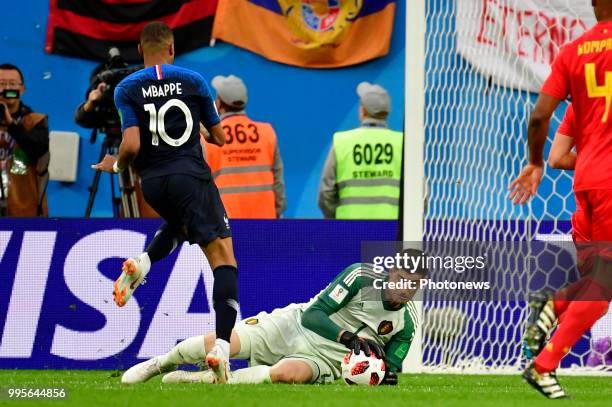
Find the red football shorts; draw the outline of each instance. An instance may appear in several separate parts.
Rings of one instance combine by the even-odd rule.
[[[572,235],[578,251],[578,260],[579,268],[584,265],[588,269],[594,255],[598,255],[612,261],[612,189],[597,189],[580,191],[575,193],[576,203],[576,210],[572,217]]]

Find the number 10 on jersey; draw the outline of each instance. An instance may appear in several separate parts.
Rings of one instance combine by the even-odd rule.
[[[170,99],[160,107],[159,111],[157,111],[155,105],[151,103],[144,105],[144,110],[149,113],[149,128],[152,138],[152,145],[159,146],[159,137],[167,144],[174,147],[178,147],[186,143],[190,138],[193,128],[193,120],[191,112],[187,105],[182,101],[178,99]],[[185,117],[186,123],[186,127],[181,137],[177,139],[171,138],[167,133],[165,127],[165,115],[171,107],[175,107],[182,111]]]

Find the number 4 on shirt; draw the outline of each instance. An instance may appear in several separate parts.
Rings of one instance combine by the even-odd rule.
[[[602,123],[607,122],[612,101],[612,72],[606,70],[605,81],[603,86],[597,84],[596,68],[594,63],[589,63],[585,65],[585,77],[588,96],[591,98],[605,98],[606,104],[605,112],[602,118]]]

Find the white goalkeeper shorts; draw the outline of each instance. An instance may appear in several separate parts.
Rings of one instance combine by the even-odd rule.
[[[313,372],[311,383],[323,384],[330,383],[339,377],[339,367],[334,367],[335,363],[317,352],[305,336],[300,320],[301,311],[300,305],[293,304],[283,308],[274,310],[270,313],[262,312],[255,316],[241,321],[234,328],[240,340],[240,351],[234,358],[248,360],[251,366],[262,365],[272,366],[281,360],[299,360],[308,364]]]

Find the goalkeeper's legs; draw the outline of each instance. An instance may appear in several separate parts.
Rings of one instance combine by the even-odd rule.
[[[230,384],[252,384],[275,383],[302,384],[311,383],[314,373],[312,368],[308,362],[296,359],[284,359],[272,366],[260,365],[237,370],[232,372],[231,379],[227,382]],[[216,378],[210,371],[204,372],[195,372],[177,371],[165,375],[163,379],[163,383],[199,383],[212,384],[216,383]]]
[[[305,360],[291,359],[285,359],[278,362],[278,363],[271,367],[270,372],[270,377],[273,383],[287,383],[300,384],[311,383],[313,378],[314,373],[311,363],[306,362]]]
[[[129,384],[141,383],[159,374],[175,370],[177,366],[187,364],[202,365],[207,354],[215,345],[216,336],[213,332],[209,334],[193,337],[186,339],[175,346],[167,353],[136,365],[126,371],[122,378],[122,383]],[[233,357],[240,352],[240,341],[238,335],[232,331],[230,347],[230,352]],[[181,382],[178,380],[170,380],[164,382]],[[188,381],[193,383],[196,379]],[[203,372],[196,372],[200,374]]]
[[[215,332],[210,334],[193,337],[187,339],[181,342],[174,347],[166,354],[158,357],[161,366],[165,368],[185,364],[199,364],[203,363],[207,353],[211,351],[215,345],[216,337]],[[232,331],[230,343],[230,356],[234,357],[240,352],[240,339],[236,333]]]
[[[232,373],[232,378],[229,383],[236,384],[282,383],[293,384],[304,384],[311,383],[314,373],[310,364],[304,360],[294,359],[284,359],[272,366],[256,366],[244,369],[240,369]]]

